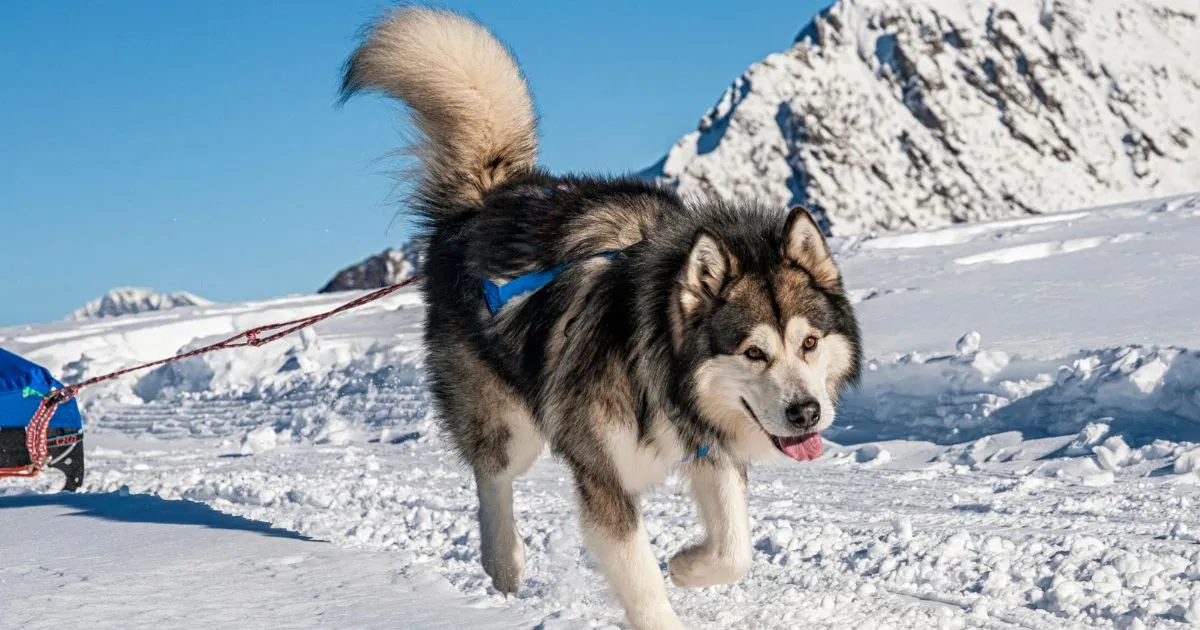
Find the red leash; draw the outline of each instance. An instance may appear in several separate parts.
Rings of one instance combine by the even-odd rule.
[[[393,285],[376,290],[326,312],[304,318],[256,327],[219,342],[181,354],[105,374],[57,389],[46,395],[26,428],[26,444],[30,457],[30,464],[18,467],[0,468],[0,477],[36,477],[49,461],[47,442],[48,425],[58,406],[75,397],[81,389],[134,372],[225,349],[250,346],[258,347],[319,323],[343,312],[380,299],[421,280],[419,275]]]

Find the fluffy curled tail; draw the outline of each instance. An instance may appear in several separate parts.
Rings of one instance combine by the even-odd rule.
[[[343,101],[363,90],[381,91],[409,105],[419,137],[411,150],[419,159],[421,171],[416,191],[420,209],[431,220],[480,206],[485,192],[517,174],[533,169],[537,155],[536,118],[527,86],[512,55],[486,28],[467,18],[447,11],[407,6],[393,11],[369,27],[364,40],[346,64],[342,90]]]

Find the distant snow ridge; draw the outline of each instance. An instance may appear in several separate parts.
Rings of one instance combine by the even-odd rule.
[[[687,194],[754,196],[773,204],[805,203],[822,213],[839,235],[897,228],[920,228],[1069,209],[1200,190],[1200,7],[1190,0],[839,0],[801,31],[791,49],[752,65],[701,120],[698,130],[681,138],[661,161],[645,173]]]
[[[423,249],[419,241],[411,241],[398,249],[392,248],[370,257],[337,273],[319,292],[326,293],[341,291],[375,289],[398,283],[420,273]]]
[[[185,306],[200,306],[212,303],[188,292],[160,293],[148,288],[132,288],[126,287],[113,289],[103,296],[89,302],[69,315],[67,320],[78,321],[115,317],[153,311],[160,311]]]

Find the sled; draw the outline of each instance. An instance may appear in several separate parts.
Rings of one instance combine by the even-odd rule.
[[[54,378],[47,369],[17,355],[0,348],[0,469],[28,466],[32,461],[26,443],[26,427],[41,405],[43,397],[55,390],[62,388],[63,384]],[[82,486],[84,475],[84,458],[82,418],[76,400],[70,399],[58,405],[50,421],[47,433],[48,467],[62,471],[67,476],[63,490],[73,492]]]

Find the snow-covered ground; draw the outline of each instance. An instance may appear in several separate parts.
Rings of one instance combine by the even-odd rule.
[[[339,549],[263,523],[220,512],[202,503],[164,499],[144,494],[109,493],[0,497],[5,539],[3,567],[0,571],[0,603],[7,605],[0,619],[4,628],[293,628],[297,627],[458,629],[465,626],[487,630],[529,626],[526,618],[479,598],[467,598],[426,567],[396,564],[388,554]]]
[[[751,471],[751,510],[756,556],[752,573],[736,585],[669,592],[686,623],[702,628],[1172,628],[1200,624],[1200,234],[1200,195],[1088,211],[914,233],[838,239],[834,244],[863,321],[869,364],[862,387],[846,399],[823,460]],[[589,628],[620,626],[621,613],[582,549],[567,472],[549,457],[517,484],[517,508],[529,558],[524,590],[508,600],[492,591],[479,564],[472,481],[434,430],[421,370],[419,297],[407,291],[268,347],[231,351],[84,391],[89,473],[81,496],[29,494],[56,488],[58,478],[0,484],[0,620],[14,627],[48,627],[62,616],[92,627],[368,627]],[[0,329],[0,344],[73,380],[215,340],[247,327],[322,311],[349,298],[344,294],[291,297],[256,303],[198,306],[82,323],[65,322]],[[645,498],[650,537],[662,562],[700,532],[682,484],[671,482]]]

